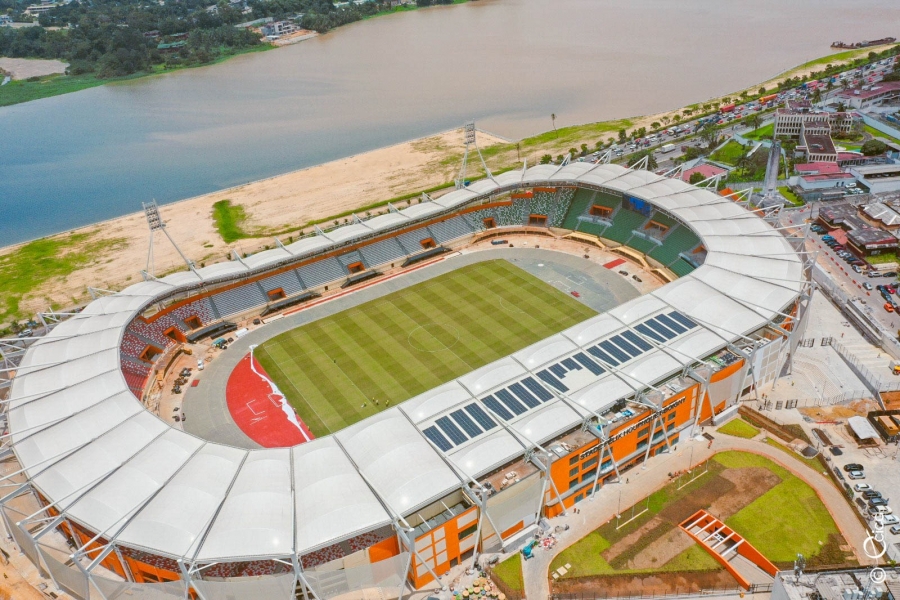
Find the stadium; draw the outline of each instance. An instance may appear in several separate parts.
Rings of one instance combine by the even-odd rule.
[[[59,318],[52,331],[23,350],[6,404],[2,515],[20,550],[61,589],[78,598],[284,598],[332,598],[377,587],[391,596],[432,584],[452,568],[509,545],[541,519],[563,513],[630,468],[670,450],[702,423],[722,419],[736,410],[739,397],[774,381],[802,337],[811,292],[810,263],[795,239],[770,224],[768,213],[752,211],[739,199],[645,170],[602,162],[536,166],[489,177],[436,198],[330,229],[247,257],[146,280],[115,293],[101,294],[82,311]],[[299,415],[315,432],[289,448],[224,443],[214,426],[204,437],[172,426],[149,411],[141,400],[166,361],[186,344],[234,330],[237,317],[267,320],[326,300],[376,290],[414,270],[425,278],[444,264],[441,283],[455,305],[472,284],[445,278],[472,268],[468,282],[516,275],[484,271],[488,262],[450,270],[451,255],[475,242],[517,233],[547,239],[557,236],[618,253],[667,283],[598,314],[578,312],[575,299],[549,296],[529,281],[509,287],[519,312],[497,312],[482,323],[507,323],[520,342],[487,346],[476,369],[450,368],[437,381],[418,381],[420,392],[341,422]],[[462,307],[443,341],[439,329],[416,342],[424,357],[431,342],[446,350],[462,335],[488,342],[502,330],[469,324],[474,309]],[[287,317],[260,326],[254,333],[275,341]],[[351,379],[369,376],[363,360]],[[547,325],[554,306],[566,308]],[[490,292],[472,292],[472,304]],[[325,401],[341,391],[322,391]]]

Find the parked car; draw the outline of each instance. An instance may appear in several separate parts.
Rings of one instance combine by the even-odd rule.
[[[868,499],[868,504],[870,507],[883,506],[887,506],[888,503],[887,500],[879,496],[880,497],[876,497]]]
[[[863,471],[858,471],[854,470],[849,472],[848,475],[849,478],[855,480],[861,479],[865,479],[865,475],[864,475]]]
[[[870,485],[866,483],[859,483],[854,485],[854,490],[857,492],[862,492],[871,491],[872,489]]]
[[[893,303],[887,302],[884,304],[884,308],[887,312],[892,313],[894,312],[894,308],[892,304]]]
[[[882,521],[884,525],[895,525],[900,522],[897,516],[892,514],[889,514],[884,516]],[[893,532],[893,527],[892,530]]]
[[[896,535],[900,535],[900,525],[895,525],[891,527],[889,531],[893,534]]]
[[[872,284],[868,282],[864,282],[863,285],[864,289],[868,290],[872,290],[873,288]]]
[[[844,466],[843,469],[846,472],[855,471],[860,471],[864,470],[864,466],[858,463],[849,463]]]
[[[873,489],[869,489],[862,492],[862,496],[867,500],[875,498],[880,498],[882,497],[881,493]]]

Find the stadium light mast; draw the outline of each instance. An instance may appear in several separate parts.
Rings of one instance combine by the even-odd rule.
[[[156,231],[162,231],[167,238],[191,271],[194,271],[195,267],[194,263],[186,257],[169,233],[166,229],[166,225],[159,212],[159,208],[155,200],[148,203],[141,203],[149,226],[150,233],[148,253],[147,267],[146,271],[150,276],[154,276],[154,239]]]
[[[474,148],[478,155],[487,177],[492,180],[494,179],[492,174],[488,167],[477,144],[475,121],[470,121],[465,124],[463,129],[464,133],[465,150],[459,174],[456,183],[456,189],[461,189],[465,187],[466,183],[467,165],[470,146]]]

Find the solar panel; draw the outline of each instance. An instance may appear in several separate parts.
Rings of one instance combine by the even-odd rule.
[[[619,348],[613,344],[609,340],[605,340],[599,344],[603,349],[618,360],[618,361],[623,363],[628,361],[631,357]]]
[[[605,372],[605,370],[594,362],[588,356],[583,353],[579,353],[573,356],[575,360],[576,360],[584,366],[593,374],[598,376]]]
[[[555,376],[560,378],[564,377],[567,371],[561,364],[555,364],[551,366],[550,365],[549,369]]]
[[[683,333],[688,330],[666,315],[658,315],[656,318],[664,325],[673,331],[677,334]]]
[[[445,451],[449,450],[454,446],[433,426],[423,429],[423,432],[427,438],[433,442],[440,450]]]
[[[644,335],[661,343],[665,341],[665,338],[661,335],[647,326],[648,325],[643,323],[636,326],[635,325],[635,329]]]
[[[677,335],[664,326],[655,318],[651,318],[646,321],[647,326],[648,326],[661,335],[667,340],[674,338]]]
[[[599,346],[594,346],[587,349],[589,353],[598,358],[605,363],[609,365],[615,366],[619,364],[619,362],[600,349]]]
[[[698,326],[697,324],[687,317],[681,313],[677,311],[672,311],[667,315],[684,326],[688,329],[692,329]]]
[[[647,351],[653,348],[653,346],[645,340],[632,331],[627,331],[620,334],[627,340],[632,343],[643,351]]]
[[[625,352],[633,357],[639,356],[643,352],[639,349],[631,344],[620,335],[616,335],[609,340],[615,344],[615,345],[623,349]]]
[[[479,404],[471,404],[464,407],[469,414],[485,431],[489,431],[497,426],[496,422],[488,414]]]
[[[482,399],[482,401],[494,414],[507,421],[513,418],[513,414],[504,407],[497,399],[492,396],[488,396]]]
[[[534,408],[540,405],[540,401],[519,383],[516,383],[509,386],[510,391],[530,408]]]
[[[482,433],[482,430],[478,426],[462,409],[458,409],[458,410],[451,412],[450,415],[471,439]]]
[[[436,424],[456,446],[464,442],[468,439],[463,433],[448,417],[444,416],[436,420]]]
[[[528,409],[520,402],[507,390],[503,389],[496,392],[497,398],[508,408],[517,415],[523,414]]]
[[[547,370],[543,370],[537,373],[538,377],[550,385],[563,392],[569,391],[568,388],[561,382],[557,379]]]
[[[575,370],[580,370],[581,366],[577,364],[574,359],[570,357],[563,360],[562,363],[569,371]]]
[[[555,397],[547,390],[531,377],[529,377],[521,381],[522,384],[538,397],[541,401],[545,402]]]

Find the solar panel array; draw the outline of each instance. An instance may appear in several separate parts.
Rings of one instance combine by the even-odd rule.
[[[655,348],[645,337],[663,344],[698,325],[676,310],[667,314],[659,314],[633,326],[641,335],[630,330],[619,333],[586,349],[586,353],[581,351],[535,373],[537,377],[547,385],[561,392],[566,392],[570,389],[562,381],[569,373],[585,369],[596,377],[606,372],[609,366],[615,367],[631,360]],[[437,419],[433,424],[423,430],[424,435],[441,450],[446,452],[496,427],[494,416],[508,422],[554,398],[553,394],[530,375],[519,381],[511,384],[480,399],[488,411],[476,403],[471,403]]]

